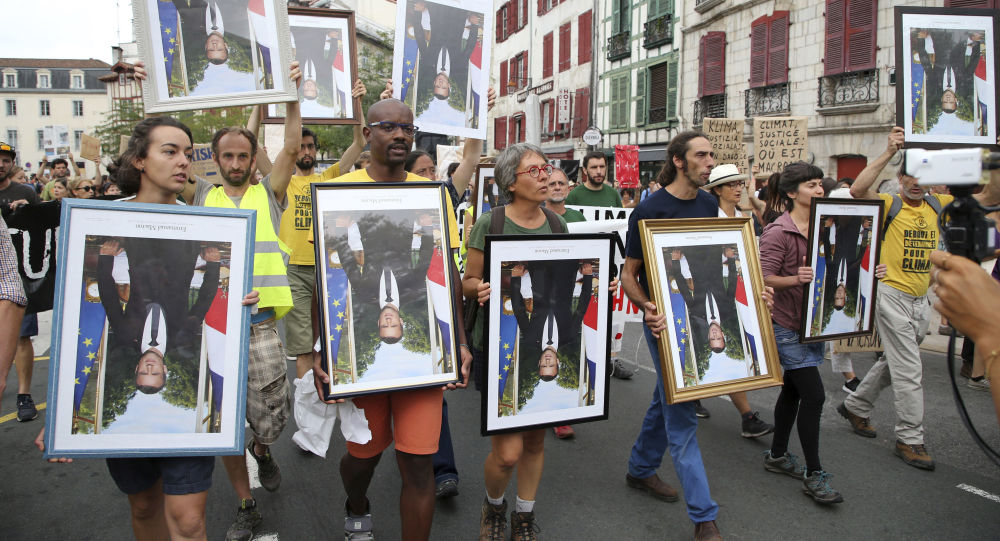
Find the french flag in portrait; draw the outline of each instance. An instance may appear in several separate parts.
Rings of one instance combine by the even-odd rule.
[[[814,270],[814,279],[815,287],[807,290],[815,293],[811,300],[813,308],[808,321],[813,322],[820,321],[820,328],[822,328],[822,324],[821,320],[817,320],[817,316],[821,316],[819,313],[823,294],[826,269],[826,259],[822,248],[817,258]],[[830,231],[831,239],[834,235],[834,231]]]
[[[205,317],[204,335],[212,389],[212,398],[213,408],[217,411],[221,410],[226,358],[226,343],[228,300],[228,294],[226,289],[219,287],[211,305]]]
[[[427,279],[428,293],[431,299],[435,317],[442,336],[443,346],[442,356],[446,359],[450,358],[452,339],[451,322],[450,324],[451,304],[446,286],[444,257],[440,247],[435,247],[433,255],[427,273]]]
[[[979,129],[979,135],[988,135],[988,121],[990,113],[993,109],[993,86],[987,83],[986,57],[985,50],[980,56],[977,66],[974,72],[974,84],[978,100],[979,114],[981,125]]]
[[[263,75],[265,82],[264,87],[273,88],[273,73],[271,63],[271,50],[275,50],[278,41],[272,26],[267,20],[269,15],[264,0],[248,0],[247,10],[251,31],[255,39],[263,66]]]
[[[468,75],[467,94],[469,103],[467,109],[470,118],[467,122],[467,126],[476,127],[479,114],[480,100],[483,94],[482,89],[482,73],[481,69],[482,59],[482,39],[476,41],[476,43],[470,55]]]
[[[761,343],[760,338],[761,334],[757,320],[748,303],[748,297],[745,283],[742,274],[737,279],[737,283],[735,295],[737,314],[745,340],[745,344],[747,349],[746,356],[751,361],[750,372],[753,375],[761,375],[761,367],[758,356],[758,349],[757,345]]]
[[[698,381],[698,377],[696,363],[687,361],[694,361],[693,355],[689,360],[690,337],[687,306],[682,295],[679,291],[675,281],[671,280],[669,299],[673,316],[673,324],[677,340],[676,349],[677,359],[684,375],[684,385],[695,385]]]
[[[90,376],[98,369],[98,364],[102,359],[101,343],[104,333],[106,315],[102,304],[99,299],[92,302],[87,299],[87,287],[83,288],[80,310],[78,337],[78,344],[74,385],[74,412],[78,411]]]
[[[595,390],[597,362],[604,362],[604,348],[601,348],[600,336],[597,329],[599,312],[596,292],[591,295],[589,304],[584,315],[582,328],[588,385],[588,404],[593,402]]]
[[[859,288],[858,303],[856,312],[856,320],[867,323],[868,319],[867,309],[868,311],[870,303],[869,303],[866,295],[871,289],[872,283],[872,265],[871,248],[869,244],[865,249],[861,262],[859,274]]]
[[[351,109],[350,94],[348,91],[351,87],[350,81],[345,70],[343,48],[339,46],[333,61],[332,68],[335,85],[335,90],[337,94],[337,100],[341,104],[342,112],[346,117],[352,114]]]

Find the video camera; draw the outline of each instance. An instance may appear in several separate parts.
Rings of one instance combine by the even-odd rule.
[[[945,185],[955,197],[954,201],[943,209],[939,216],[939,226],[942,232],[944,249],[951,253],[963,256],[978,262],[993,255],[997,248],[995,221],[986,217],[986,213],[997,211],[1000,207],[983,208],[972,195],[976,185],[984,185],[989,182],[990,170],[1000,168],[1000,153],[974,148],[940,150],[910,149],[904,151],[903,174],[917,178],[921,186]]]

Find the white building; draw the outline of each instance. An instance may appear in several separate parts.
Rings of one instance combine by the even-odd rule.
[[[0,99],[3,103],[3,129],[1,137],[17,149],[18,163],[34,171],[43,158],[43,127],[49,125],[67,125],[72,139],[72,150],[78,164],[81,135],[91,132],[102,120],[104,112],[109,108],[105,84],[98,79],[107,73],[110,65],[100,60],[2,58],[0,62],[1,89]],[[87,175],[95,175],[95,164],[87,163]]]

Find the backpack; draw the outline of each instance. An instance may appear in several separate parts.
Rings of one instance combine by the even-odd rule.
[[[892,201],[884,222],[880,237],[880,241],[884,239],[889,226],[894,219],[902,210],[903,201],[898,194],[892,194]],[[931,194],[925,194],[923,200],[930,205],[936,214],[940,214],[942,207],[939,200]]]

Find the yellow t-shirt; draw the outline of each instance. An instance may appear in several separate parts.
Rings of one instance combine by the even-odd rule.
[[[311,183],[324,182],[340,176],[340,162],[321,172],[306,176],[292,176],[287,189],[287,196],[288,204],[280,220],[279,237],[291,250],[289,263],[299,265],[315,265],[315,252],[309,241],[312,229]]]
[[[915,296],[923,296],[928,289],[931,264],[929,260],[929,253],[937,248],[939,240],[938,217],[933,208],[922,200],[920,206],[914,207],[904,202],[898,215],[894,218],[885,234],[881,249],[880,262],[887,265],[887,273],[882,282],[908,294]],[[883,214],[887,216],[892,203],[892,194],[878,194],[884,205]],[[943,208],[954,200],[953,196],[934,194]]]

